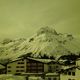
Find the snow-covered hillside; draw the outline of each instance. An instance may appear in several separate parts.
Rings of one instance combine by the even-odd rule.
[[[31,53],[31,56],[33,57],[42,58],[40,57],[45,55],[49,57],[52,56],[53,56],[57,57],[65,54],[75,53],[75,54],[80,52],[80,40],[78,39],[77,39],[70,34],[65,34],[57,33],[56,30],[55,30],[51,27],[43,27],[41,28],[31,37],[27,39],[23,39],[23,38],[15,40],[5,40],[0,43],[0,59],[4,59],[8,58],[12,60],[16,58],[22,56],[20,55],[25,55],[29,53]]]

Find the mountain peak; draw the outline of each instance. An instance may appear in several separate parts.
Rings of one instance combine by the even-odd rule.
[[[9,58],[13,59],[18,57],[22,55],[27,55],[25,54],[32,53],[30,54],[32,55],[28,54],[32,57],[40,58],[45,56],[45,55],[49,57],[49,58],[51,57],[55,57],[60,56],[65,54],[69,54],[71,51],[71,53],[75,53],[80,52],[80,45],[79,47],[80,43],[80,40],[78,40],[75,38],[74,37],[74,36],[70,34],[64,34],[55,32],[57,31],[52,27],[51,27],[45,26],[47,27],[43,27],[38,30],[36,34],[35,34],[31,37],[27,39],[22,39],[14,40],[10,41],[12,40],[6,40],[2,41],[6,44],[3,45],[0,45],[0,58]]]
[[[37,35],[44,34],[48,34],[49,33],[50,34],[57,35],[57,33],[55,29],[52,28],[54,27],[50,27],[46,26],[47,27],[43,27],[38,30]]]

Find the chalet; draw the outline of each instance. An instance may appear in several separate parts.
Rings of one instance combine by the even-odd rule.
[[[6,72],[6,67],[1,64],[0,65],[0,74],[5,74]]]
[[[56,62],[54,60],[50,60],[50,59],[34,59],[34,58],[27,58],[27,59],[17,59],[17,60],[15,60],[7,64],[7,74],[19,74],[25,72],[25,73],[41,73],[41,72],[43,73],[43,72],[53,72],[56,69],[56,67],[58,68],[58,66],[56,65]],[[55,64],[56,66],[54,66]],[[53,66],[54,66],[54,67]],[[54,68],[55,67],[55,68]],[[54,69],[54,70],[53,69]]]
[[[61,66],[57,64],[55,60],[47,59],[38,59],[27,57],[29,58],[23,58],[17,59],[7,64],[7,74],[18,74],[22,75],[35,76],[40,76],[44,78],[46,79],[44,80],[59,80],[59,75],[60,74],[56,73],[60,68]]]
[[[60,80],[80,80],[80,67],[78,66],[74,66],[72,67],[68,66],[64,69],[63,69],[61,74],[60,75]]]
[[[80,59],[79,58],[75,60],[71,60],[69,64],[66,63],[66,64],[63,63],[67,62],[67,60],[60,60],[60,62],[59,63],[61,64],[62,67],[61,67],[61,71],[60,71],[60,80],[80,80]],[[67,65],[66,64],[67,64]]]
[[[51,59],[34,59],[34,58],[29,58],[30,59],[29,61],[31,62],[29,62],[29,65],[31,65],[32,66],[31,68],[34,67],[32,64],[34,60],[34,64],[36,62],[37,65],[36,66],[37,67],[36,70],[37,68],[40,68],[40,65],[42,67],[42,71],[40,70],[40,72],[48,73],[48,72],[51,72],[52,73],[52,72],[55,72],[58,71],[62,67],[55,60],[51,60]],[[31,60],[31,61],[30,60]],[[27,63],[28,64],[28,63]],[[28,67],[29,67],[29,66]],[[38,70],[37,70],[38,71]]]
[[[44,60],[44,61],[41,59],[28,58],[26,59],[18,59],[11,62],[7,64],[7,74],[14,74],[27,73],[38,73],[46,71],[44,68],[44,64],[48,64],[47,63],[51,61],[49,60]]]

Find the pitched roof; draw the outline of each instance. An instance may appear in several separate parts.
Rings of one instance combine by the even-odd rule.
[[[56,60],[47,59],[43,59],[31,58],[29,57],[27,58],[33,60],[38,61],[44,63],[56,62],[54,61]]]
[[[4,69],[5,67],[5,65],[4,67],[1,63],[0,65],[0,69]]]
[[[61,73],[65,73],[65,71],[76,69],[80,70],[80,66],[67,66],[63,68],[62,68],[60,72]]]
[[[24,59],[34,60],[35,61],[41,62],[46,64],[52,62],[57,62],[54,60],[48,59],[44,59],[32,58],[28,57],[26,58],[17,58],[14,60],[8,63],[8,64],[11,63]]]
[[[79,66],[74,65],[72,66],[62,66],[62,69],[65,70],[69,70],[75,68],[79,68]]]

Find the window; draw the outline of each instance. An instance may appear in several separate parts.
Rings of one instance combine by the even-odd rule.
[[[48,68],[49,73],[50,72],[52,72],[52,67],[50,65]]]
[[[64,74],[67,75],[67,72],[65,70]]]
[[[48,80],[51,80],[51,78],[48,78]]]
[[[16,68],[24,68],[24,66],[16,66]]]
[[[75,76],[75,72],[72,72],[72,75]]]
[[[19,68],[19,66],[16,66],[16,68]]]
[[[59,68],[57,65],[56,68]]]
[[[43,64],[42,63],[38,63],[38,66],[43,66]]]
[[[57,78],[53,78],[53,80],[57,80]]]
[[[71,72],[68,72],[68,75],[71,75]]]
[[[8,72],[11,72],[11,70],[8,70]]]
[[[24,68],[24,66],[21,66],[21,68]]]
[[[31,67],[31,69],[35,69],[36,71],[37,67]]]
[[[22,72],[24,72],[24,70],[19,70]]]
[[[24,62],[18,62],[18,64],[24,64]]]
[[[8,68],[11,68],[11,66],[8,66]]]
[[[21,64],[24,64],[24,62],[21,62]]]
[[[38,69],[43,69],[43,67],[38,67]]]
[[[24,70],[16,70],[16,72],[24,72]]]
[[[32,64],[28,63],[27,62],[27,66],[30,66]]]
[[[19,72],[19,70],[16,70],[16,72]]]
[[[20,64],[20,62],[17,63]]]
[[[24,59],[21,60],[24,61]]]

